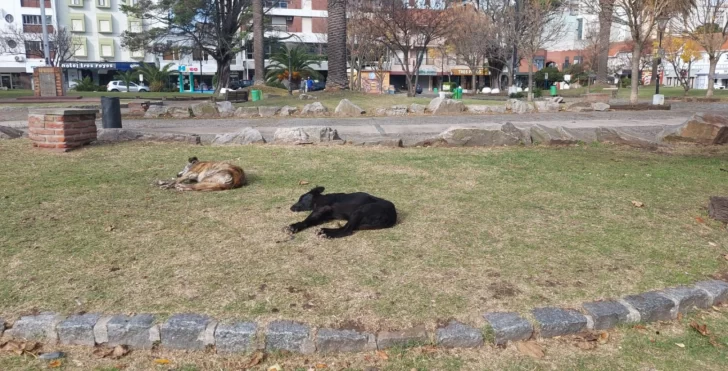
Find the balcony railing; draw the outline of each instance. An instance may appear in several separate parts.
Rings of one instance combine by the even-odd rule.
[[[28,33],[41,33],[42,31],[42,25],[24,24],[23,27],[23,32]],[[54,31],[54,27],[51,25],[47,25],[47,30],[50,34]]]

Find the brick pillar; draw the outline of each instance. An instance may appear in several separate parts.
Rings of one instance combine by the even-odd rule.
[[[64,152],[77,148],[96,140],[97,136],[97,130],[95,122],[97,110],[89,109],[42,109],[38,110],[31,110],[28,117],[29,137],[34,147],[53,149]]]

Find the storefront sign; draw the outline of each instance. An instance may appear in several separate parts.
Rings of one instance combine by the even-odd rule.
[[[422,76],[422,75],[427,76],[436,76],[437,74],[437,70],[435,69],[426,68],[424,69],[420,69],[418,70],[418,74]]]
[[[181,72],[186,72],[199,73],[201,68],[194,66],[178,65],[178,71]]]
[[[465,69],[452,69],[452,74],[455,75],[462,75],[466,76],[473,75],[471,69],[467,68]],[[475,75],[480,75],[482,76],[489,75],[489,70],[486,68],[478,68]]]
[[[141,64],[138,62],[66,62],[61,64],[61,68],[72,69],[86,69],[101,70],[99,69],[108,70],[117,70],[124,71],[133,69],[139,67]]]

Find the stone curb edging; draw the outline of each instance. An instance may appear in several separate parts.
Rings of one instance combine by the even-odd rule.
[[[533,322],[515,312],[490,312],[483,315],[490,328],[480,329],[454,321],[429,333],[423,325],[397,331],[380,331],[376,334],[352,329],[315,328],[303,323],[286,320],[275,320],[263,327],[253,322],[218,322],[207,316],[198,314],[174,314],[165,323],[157,324],[153,315],[149,314],[103,316],[99,314],[90,313],[65,317],[52,311],[22,317],[7,329],[4,320],[0,317],[0,337],[41,341],[71,345],[93,346],[105,344],[110,347],[126,345],[136,349],[149,349],[158,344],[164,348],[182,350],[203,350],[213,345],[218,352],[248,352],[260,349],[271,351],[283,350],[301,354],[322,353],[362,352],[407,345],[432,344],[446,348],[476,348],[488,343],[502,345],[514,341],[570,335],[589,330],[607,330],[622,324],[674,320],[681,314],[697,308],[703,309],[722,303],[728,303],[728,282],[716,280],[698,282],[693,286],[682,286],[628,296],[618,300],[598,301],[583,303],[581,310],[550,307],[536,308],[531,311]]]

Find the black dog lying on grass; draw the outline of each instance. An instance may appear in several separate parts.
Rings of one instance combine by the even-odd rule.
[[[355,230],[377,229],[390,228],[396,224],[397,216],[395,207],[392,202],[361,192],[348,194],[338,193],[323,195],[324,187],[317,187],[302,195],[297,202],[291,207],[291,211],[297,212],[304,211],[313,211],[304,221],[292,224],[287,229],[293,234],[307,228],[325,223],[332,220],[347,220],[347,224],[340,228],[322,228],[320,234],[327,238],[338,238],[352,235]]]

